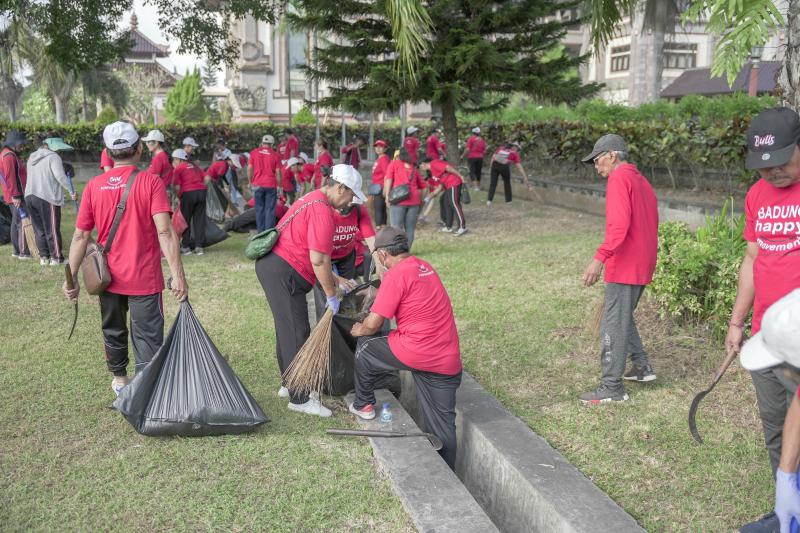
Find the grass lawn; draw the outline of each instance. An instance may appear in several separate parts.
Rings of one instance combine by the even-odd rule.
[[[120,415],[107,409],[112,399],[109,376],[104,366],[96,298],[82,296],[77,335],[67,344],[72,309],[59,293],[63,270],[11,260],[8,245],[0,253],[0,292],[7,307],[0,328],[0,522],[10,529],[108,529],[112,527],[246,530],[327,531],[364,530],[405,531],[413,528],[385,480],[376,474],[369,446],[363,441],[325,437],[324,428],[352,425],[340,401],[325,400],[336,409],[334,419],[326,421],[289,413],[276,396],[278,377],[271,320],[251,263],[243,257],[244,237],[236,236],[186,261],[192,303],[201,323],[273,421],[252,435],[194,439],[157,439],[138,436]],[[622,405],[583,407],[576,397],[597,385],[600,357],[586,325],[602,288],[583,289],[579,277],[602,237],[602,219],[524,201],[484,207],[485,195],[479,192],[465,212],[471,233],[461,238],[435,232],[431,225],[420,228],[414,250],[438,269],[454,302],[466,368],[509,408],[565,455],[649,530],[730,530],[772,508],[772,486],[749,376],[736,365],[701,406],[697,422],[707,444],[698,447],[691,438],[685,421],[693,393],[704,388],[724,354],[721,346],[694,332],[659,321],[654,304],[644,300],[637,315],[642,335],[659,379],[653,384],[628,386],[632,400]],[[65,235],[71,235],[72,208],[66,207]],[[166,297],[168,326],[178,306]]]

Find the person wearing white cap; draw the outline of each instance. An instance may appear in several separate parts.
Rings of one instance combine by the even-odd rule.
[[[149,131],[146,136],[142,138],[151,154],[151,161],[147,171],[157,175],[161,178],[166,189],[170,191],[172,183],[173,167],[170,161],[170,158],[166,150],[164,134],[156,129]]]
[[[183,233],[181,251],[183,255],[191,255],[192,237],[194,241],[194,251],[196,255],[204,255],[204,247],[205,241],[207,188],[211,179],[201,168],[193,163],[184,149],[175,149],[172,154],[174,170],[173,179],[173,185],[175,193],[180,200],[180,210],[186,222],[189,226]]]
[[[298,193],[302,190],[301,181],[302,169],[304,162],[298,157],[292,157],[286,161],[286,165],[282,172],[282,185],[283,191],[286,196],[288,205],[294,203]]]
[[[199,148],[199,144],[191,137],[185,137],[182,142],[182,147],[184,151],[185,151],[189,158],[188,160],[192,160],[196,148]]]
[[[96,242],[103,247],[112,281],[99,297],[105,356],[109,371],[113,372],[112,388],[116,394],[127,384],[128,338],[130,333],[138,372],[144,368],[162,345],[164,324],[161,294],[164,288],[161,260],[161,252],[166,257],[172,278],[171,292],[180,301],[186,299],[188,290],[180,255],[178,239],[171,222],[170,206],[161,178],[149,172],[136,170],[143,150],[137,131],[130,123],[120,121],[107,126],[103,133],[104,144],[115,165],[112,169],[90,180],[84,191],[69,252],[74,289],[63,286],[64,295],[71,300],[77,300],[80,292],[78,274],[94,229],[97,230]],[[126,318],[130,312],[130,332]],[[121,213],[116,221],[115,213]]]
[[[238,193],[232,176],[241,168],[241,163],[238,155],[233,154],[229,149],[225,148],[216,155],[216,160],[205,171],[206,175],[209,176],[217,193],[224,196],[222,189],[223,184],[227,184],[230,192],[230,202],[226,201],[227,203],[226,216],[231,218],[239,214],[235,206],[244,203],[239,201],[241,197]]]
[[[255,204],[257,229],[259,233],[273,226],[275,218],[276,199],[282,194],[281,189],[282,173],[280,155],[272,148],[275,141],[273,135],[263,135],[261,142],[261,146],[251,151],[247,173],[253,193]]]
[[[472,135],[467,139],[464,151],[461,158],[467,158],[471,181],[474,191],[480,190],[480,183],[482,172],[483,163],[487,147],[485,139],[481,135],[481,131],[479,127],[472,128]]]
[[[770,369],[784,378],[785,402],[789,407],[783,428],[782,447],[776,474],[775,515],[780,523],[781,531],[789,532],[792,519],[800,525],[800,487],[798,483],[798,470],[800,463],[800,390],[797,383],[800,379],[800,289],[796,289],[768,308],[764,314],[761,323],[761,330],[742,346],[740,356],[741,365],[749,371],[754,372]]]
[[[321,188],[306,195],[293,204],[278,224],[279,238],[271,251],[256,261],[255,270],[273,315],[276,335],[276,352],[282,376],[310,334],[306,296],[318,280],[326,297],[326,306],[334,314],[338,313],[340,304],[336,288],[352,289],[351,281],[335,276],[332,270],[331,257],[333,252],[335,228],[333,209],[341,209],[358,200],[367,200],[361,189],[361,176],[348,165],[334,165],[332,175]],[[278,396],[290,398],[289,410],[324,417],[331,417],[331,411],[322,405],[319,398],[281,387]]]
[[[416,135],[420,129],[414,126],[409,126],[406,130],[406,136],[403,142],[403,148],[405,148],[411,159],[411,164],[416,166],[418,159],[418,153],[420,146],[420,142]]]

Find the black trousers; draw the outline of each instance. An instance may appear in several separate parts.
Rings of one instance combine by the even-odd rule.
[[[453,227],[454,222],[459,223],[459,229],[463,229],[466,228],[466,224],[463,211],[461,204],[461,193],[463,184],[446,190],[442,193],[445,199],[445,225],[449,228]]]
[[[373,200],[374,214],[374,224],[377,226],[385,226],[387,223],[387,206],[383,194],[378,195],[372,195]]]
[[[510,165],[493,162],[490,168],[490,185],[488,195],[488,200],[492,202],[498,182],[498,176],[502,177],[504,186],[505,200],[507,202],[512,202],[511,175]]]
[[[196,248],[202,248],[205,243],[205,230],[206,202],[207,190],[202,190],[188,191],[182,193],[180,203],[180,209],[189,227],[184,233],[182,237],[182,246],[187,249],[190,246],[192,234],[194,237],[194,244]]]
[[[432,433],[441,439],[444,447],[438,452],[451,468],[455,470],[457,446],[455,418],[456,392],[461,382],[462,373],[451,376],[416,370],[402,363],[392,352],[386,336],[359,337],[356,352],[356,365],[355,369],[356,397],[353,405],[357,408],[375,404],[374,387],[376,382],[387,374],[397,370],[407,370],[412,372],[416,388],[416,395],[421,409],[424,429]]]
[[[751,375],[755,389],[760,417],[762,422],[765,442],[769,455],[772,471],[774,476],[779,463],[782,444],[782,435],[784,423],[787,412],[797,388],[798,384],[795,380],[785,374],[783,365],[758,371],[752,371]]]
[[[356,275],[355,260],[356,262],[356,254],[355,249],[349,254],[341,259],[332,260],[332,266],[336,267],[339,275],[347,279],[355,279]],[[314,286],[314,296],[317,321],[321,318],[325,311],[327,303],[327,299],[320,283],[317,281]]]
[[[128,336],[127,315],[130,310],[130,332],[135,358],[135,367],[137,372],[141,371],[152,359],[163,343],[163,334],[164,320],[161,293],[141,296],[129,296],[105,291],[99,295],[102,326],[108,370],[116,376],[126,376],[128,361]]]
[[[439,205],[440,219],[442,223],[447,224],[447,205],[446,207],[447,200],[446,195],[447,197],[447,192],[445,189],[440,195]]]
[[[18,208],[14,207],[13,204],[9,204],[12,215],[11,228],[11,237],[13,254],[23,256],[30,256],[31,252],[28,247],[22,224],[22,220],[20,212],[20,208],[27,209],[24,199]]]
[[[483,158],[468,158],[468,164],[470,175],[470,179],[474,182],[480,183],[482,171],[483,163]]]
[[[310,328],[306,295],[312,289],[312,285],[306,280],[290,265],[284,259],[273,253],[269,253],[256,261],[255,270],[273,316],[276,334],[276,353],[281,376],[285,372],[298,352],[310,335]],[[300,404],[307,402],[309,397],[290,390],[290,402]]]
[[[26,203],[30,217],[34,227],[36,235],[36,241],[41,258],[53,258],[61,261],[64,259],[63,252],[63,244],[60,226],[61,222],[61,207],[55,205],[35,196],[31,195],[26,198]]]

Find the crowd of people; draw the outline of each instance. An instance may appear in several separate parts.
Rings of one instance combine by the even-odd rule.
[[[315,141],[315,161],[302,152],[295,132],[287,128],[276,148],[273,135],[264,135],[259,146],[245,154],[235,154],[219,139],[211,165],[204,170],[196,161],[197,142],[189,136],[169,155],[162,132],[153,130],[141,138],[133,125],[122,120],[105,127],[99,175],[89,181],[83,193],[68,257],[74,287],[63,286],[66,297],[75,300],[81,291],[78,276],[93,230],[100,246],[115,245],[106,255],[112,282],[99,297],[106,360],[116,394],[128,383],[129,334],[138,370],[148,363],[163,342],[162,261],[166,260],[172,281],[169,288],[178,301],[189,296],[181,255],[204,254],[207,195],[211,186],[223,192],[228,204],[226,229],[250,228],[255,234],[277,227],[280,235],[272,250],[256,261],[255,270],[274,320],[278,366],[283,375],[311,333],[306,295],[313,290],[318,314],[339,312],[341,297],[353,289],[365,261],[374,264],[383,281],[367,318],[351,327],[356,345],[355,400],[347,408],[365,421],[375,418],[374,386],[382,375],[399,369],[412,371],[424,425],[443,441],[442,457],[454,468],[456,455],[455,396],[462,374],[459,342],[451,301],[433,265],[411,254],[417,222],[439,197],[443,232],[467,233],[462,197],[468,187],[478,187],[488,146],[477,126],[463,148],[470,172],[468,182],[446,158],[447,151],[438,128],[429,134],[422,154],[416,126],[409,127],[402,145],[390,156],[391,148],[384,139],[374,142],[376,156],[366,193],[360,170],[363,137],[341,148],[340,163],[335,163],[325,139]],[[742,350],[742,365],[751,371],[773,473],[776,477],[776,512],[742,528],[744,532],[771,531],[800,513],[797,471],[800,460],[800,150],[800,116],[786,107],[759,113],[747,131],[747,167],[757,171],[761,179],[747,192],[744,237],[747,243],[725,345],[730,354]],[[582,403],[597,404],[627,401],[624,381],[653,382],[657,378],[635,323],[634,312],[656,268],[659,217],[656,195],[646,177],[630,162],[627,142],[616,134],[603,135],[583,160],[607,180],[605,238],[582,275],[586,287],[605,279],[600,352],[601,379],[597,388],[580,396]],[[25,260],[31,257],[22,227],[30,216],[43,266],[65,264],[59,219],[66,193],[77,204],[71,170],[58,155],[72,148],[55,135],[40,139],[26,164],[19,155],[27,140],[20,132],[8,132],[0,158],[4,199],[12,209],[13,257]],[[490,159],[489,205],[500,177],[504,180],[506,201],[511,201],[510,173],[513,166],[528,180],[520,162],[519,145],[511,141],[496,148]],[[325,418],[332,414],[316,393],[307,394],[281,386],[277,393],[292,411]],[[179,238],[172,218],[178,210],[189,226]],[[745,324],[751,309],[753,338],[744,344]],[[148,168],[138,170],[145,145],[151,156]],[[394,320],[397,326],[387,334],[386,322]]]

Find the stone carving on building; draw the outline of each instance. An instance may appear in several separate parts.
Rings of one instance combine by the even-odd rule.
[[[265,111],[267,106],[267,88],[260,86],[251,91],[249,88],[234,88],[233,90],[237,101],[242,111]]]

